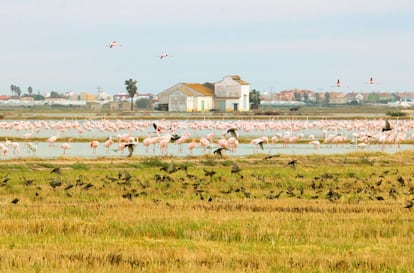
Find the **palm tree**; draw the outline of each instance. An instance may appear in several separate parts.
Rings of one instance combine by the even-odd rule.
[[[131,100],[131,111],[133,111],[133,99],[134,97],[137,93],[137,85],[136,87],[137,81],[135,80],[130,79],[125,81],[126,88]]]
[[[260,91],[258,91],[255,89],[253,89],[249,94],[249,100],[252,106],[252,109],[258,109],[261,101],[260,95]]]
[[[16,86],[12,84],[10,87],[12,93],[12,97],[14,95],[15,91],[17,86]]]

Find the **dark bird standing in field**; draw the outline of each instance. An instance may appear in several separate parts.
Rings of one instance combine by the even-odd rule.
[[[238,174],[241,170],[237,164],[235,163],[233,163],[231,171],[231,174],[237,173]]]
[[[62,181],[60,180],[53,180],[49,183],[52,188],[54,188],[58,187],[62,185]]]
[[[61,170],[60,167],[57,167],[53,169],[52,168],[51,173],[60,174],[61,174]]]
[[[204,169],[203,169],[205,176],[210,176],[211,179],[216,173],[214,170],[210,170],[212,171]]]
[[[11,203],[16,204],[19,202],[19,198],[14,198],[11,202]]]
[[[412,200],[408,200],[410,201],[407,201],[407,203],[404,208],[405,208],[409,209],[413,207],[414,204]]]
[[[71,189],[74,185],[69,182],[67,182],[66,187],[64,189],[65,191]]]
[[[297,160],[298,159],[294,159],[288,162],[288,166],[291,166],[292,168],[296,168]]]
[[[268,160],[274,157],[278,157],[281,155],[269,155],[265,157],[264,160]]]

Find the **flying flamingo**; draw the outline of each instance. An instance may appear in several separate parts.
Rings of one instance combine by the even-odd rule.
[[[172,56],[166,53],[164,53],[160,55],[160,59],[164,59],[168,57],[172,57]]]
[[[115,41],[112,41],[109,45],[105,46],[111,48],[118,46],[122,46],[122,45]]]
[[[337,86],[338,88],[341,87],[341,82],[338,78],[337,82]]]

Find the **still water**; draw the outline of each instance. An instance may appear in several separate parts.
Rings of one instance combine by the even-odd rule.
[[[238,148],[233,152],[224,150],[223,154],[230,157],[235,156],[243,156],[256,154],[271,155],[280,154],[293,155],[323,154],[327,155],[332,154],[341,154],[350,153],[358,151],[394,153],[409,150],[414,151],[414,146],[410,144],[402,144],[399,149],[396,145],[387,145],[383,148],[376,144],[372,144],[363,149],[357,147],[351,144],[346,144],[330,147],[322,144],[319,149],[315,149],[312,145],[306,144],[294,144],[286,148],[279,144],[264,144],[263,150],[257,148],[252,144],[240,144]],[[100,144],[94,153],[88,142],[74,142],[70,143],[70,148],[66,150],[66,155],[61,147],[62,143],[56,143],[52,146],[44,142],[32,142],[36,150],[27,148],[27,143],[22,142],[20,145],[20,153],[14,154],[12,148],[9,148],[8,155],[0,157],[1,159],[24,158],[32,157],[39,158],[77,157],[94,158],[114,158],[127,157],[129,153],[126,148],[123,152],[118,149],[118,144],[114,143],[108,151]],[[207,149],[205,150],[200,147],[193,149],[192,155],[187,147],[189,145],[184,143],[182,152],[179,152],[178,145],[173,143],[169,144],[167,153],[163,155],[157,145],[154,150],[151,145],[147,151],[142,143],[138,143],[135,147],[133,154],[135,156],[160,156],[164,155],[173,156],[201,156],[206,154],[213,153],[216,148]]]
[[[231,137],[225,132],[230,128],[237,128],[240,137],[251,139],[266,135],[269,139],[277,134],[282,135],[288,133],[293,136],[300,136],[307,140],[312,135],[317,139],[322,139],[329,134],[347,136],[347,144],[329,145],[321,144],[319,150],[308,144],[289,144],[285,147],[280,141],[274,144],[265,143],[263,149],[259,149],[253,144],[240,144],[234,152],[224,151],[225,156],[241,156],[259,153],[264,155],[275,154],[297,155],[304,154],[341,154],[359,151],[394,153],[407,150],[414,150],[414,146],[410,144],[403,144],[399,147],[395,144],[382,146],[375,144],[370,144],[362,149],[350,143],[355,140],[354,135],[380,135],[384,120],[340,120],[336,121],[318,120],[301,120],[231,121],[210,121],[206,120],[192,121],[172,121],[160,120],[156,121],[148,120],[141,121],[107,120],[92,121],[86,120],[56,121],[52,120],[34,121],[0,121],[0,145],[6,146],[6,142],[16,139],[25,139],[18,143],[19,149],[13,149],[12,145],[7,146],[7,154],[2,153],[0,159],[21,158],[33,157],[37,158],[78,157],[96,158],[103,157],[125,157],[129,154],[126,148],[123,152],[119,151],[117,139],[121,135],[127,135],[138,137],[141,141],[146,137],[155,135],[154,123],[165,128],[173,128],[174,133],[181,135],[187,131],[190,136],[189,141],[193,138],[197,140],[211,133],[215,134],[214,143],[210,149],[195,148],[190,155],[187,142],[180,153],[177,144],[172,143],[168,144],[168,150],[162,154],[158,145],[154,148],[151,144],[147,152],[142,142],[136,145],[133,154],[137,156],[159,156],[163,155],[178,156],[199,156],[213,152],[217,148],[215,142],[221,137]],[[391,122],[396,134],[403,132],[407,137],[414,136],[414,120]],[[78,142],[79,138],[92,140],[100,138],[101,142],[94,153],[88,142]],[[107,150],[103,145],[102,140],[111,136],[115,143]],[[62,140],[72,138],[71,146],[65,151],[62,147]],[[58,141],[51,146],[46,141],[49,136],[58,136]],[[41,138],[46,139],[38,142],[31,140]],[[27,147],[30,142],[33,148]]]

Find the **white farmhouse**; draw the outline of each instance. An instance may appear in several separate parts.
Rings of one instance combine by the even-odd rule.
[[[250,110],[249,95],[250,84],[245,81],[241,80],[239,76],[225,76],[222,80],[213,84],[209,83],[200,84],[198,83],[179,83],[165,90],[158,94],[158,103],[159,109],[177,112],[203,112],[213,110],[224,112],[242,112]]]
[[[215,109],[224,112],[242,112],[249,111],[250,109],[249,95],[250,89],[250,84],[245,81],[241,80],[239,76],[235,75],[236,76],[225,76],[222,80],[214,84],[215,102]]]
[[[180,83],[173,86],[158,94],[158,104],[160,109],[167,110],[171,112],[202,112],[210,110],[213,106],[213,102],[214,92],[210,84],[186,83]]]

